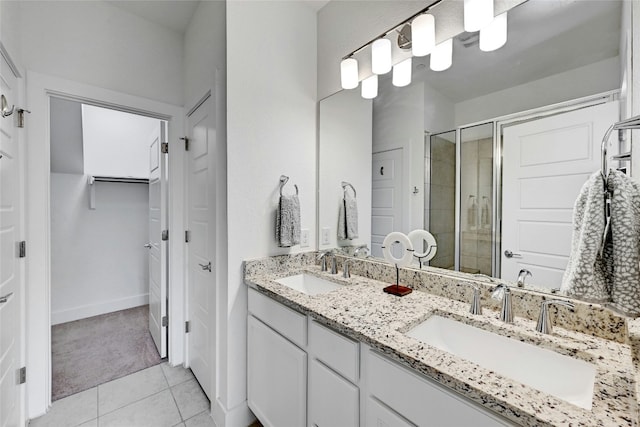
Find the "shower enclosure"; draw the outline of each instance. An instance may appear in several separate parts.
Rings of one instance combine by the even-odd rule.
[[[495,254],[497,245],[495,222],[495,200],[500,195],[496,185],[497,164],[494,160],[498,144],[494,139],[494,121],[460,128],[450,131],[431,135],[425,142],[425,188],[427,192],[425,199],[425,228],[433,234],[438,245],[437,255],[429,262],[430,266],[480,274],[493,275],[496,270]]]

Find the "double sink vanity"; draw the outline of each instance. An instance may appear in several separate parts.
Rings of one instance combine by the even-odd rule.
[[[552,335],[536,332],[536,321],[541,303],[551,296],[528,290],[512,289],[514,323],[500,321],[500,302],[490,298],[496,281],[459,273],[443,274],[441,269],[401,270],[399,282],[415,291],[402,298],[383,292],[383,288],[395,282],[395,267],[370,259],[335,256],[340,272],[321,271],[315,252],[245,261],[245,281],[249,287],[248,312],[248,405],[264,426],[402,426],[599,425],[632,426],[638,424],[637,383],[638,326],[635,321],[619,316],[597,305],[576,301],[574,310],[562,306],[549,308],[554,326]],[[471,314],[469,309],[475,288],[479,288],[483,309],[481,314]],[[342,277],[342,266],[349,260],[351,277]]]

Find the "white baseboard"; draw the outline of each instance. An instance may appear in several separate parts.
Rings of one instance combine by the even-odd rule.
[[[217,427],[247,427],[257,419],[248,406],[247,401],[242,402],[242,403],[234,408],[227,410],[217,398],[215,402],[215,408],[212,404],[212,417]]]
[[[98,315],[126,309],[148,304],[149,298],[148,293],[104,302],[76,307],[70,309],[58,311],[52,311],[51,316],[51,324],[54,325],[90,317]]]

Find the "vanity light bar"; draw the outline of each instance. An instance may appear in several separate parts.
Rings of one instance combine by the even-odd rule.
[[[435,19],[433,15],[425,13],[446,0],[436,0],[431,4],[390,29],[351,52],[341,60],[341,85],[343,89],[355,89],[358,85],[359,75],[358,62],[353,56],[371,45],[371,69],[376,79],[368,78],[363,81],[363,86],[367,82],[367,88],[362,87],[362,96],[368,99],[377,97],[378,82],[377,75],[385,74],[393,68],[394,72],[392,81],[395,86],[402,87],[411,83],[411,63],[410,58],[392,67],[392,49],[391,40],[385,38],[398,27],[411,24],[411,33],[412,55],[417,56],[431,55],[430,62],[430,68],[435,71],[444,71],[452,65],[453,38],[435,45]],[[464,29],[468,32],[480,31],[480,48],[484,51],[490,51],[498,49],[506,43],[507,33],[507,12],[494,18],[494,0],[464,0]]]

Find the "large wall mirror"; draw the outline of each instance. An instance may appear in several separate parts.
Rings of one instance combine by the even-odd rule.
[[[626,2],[611,0],[593,1],[529,0],[508,11],[508,42],[500,50],[482,53],[478,45],[478,33],[462,33],[454,38],[453,65],[443,72],[430,71],[429,57],[413,58],[411,85],[400,88],[392,86],[391,73],[379,77],[379,95],[373,100],[362,99],[359,89],[338,92],[320,102],[318,249],[367,245],[373,257],[381,257],[381,242],[390,231],[428,230],[437,240],[437,254],[426,266],[516,281],[521,268],[533,273],[525,279],[528,286],[551,291],[559,288],[571,246],[573,204],[586,178],[601,168],[600,142],[607,128],[626,114],[628,101],[624,90],[628,60]],[[342,181],[350,182],[357,191],[358,237],[337,237],[338,218],[344,194]],[[611,143],[610,153],[626,149],[627,143],[618,141]],[[630,169],[630,163],[621,161],[613,166]]]

